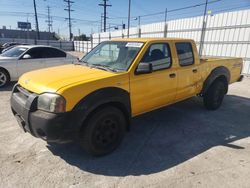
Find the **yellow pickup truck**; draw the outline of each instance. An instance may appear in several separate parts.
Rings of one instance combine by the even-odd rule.
[[[242,81],[242,58],[207,58],[201,59],[198,55],[194,40],[171,38],[139,38],[137,39],[119,39],[103,42],[82,58],[78,63],[33,71],[23,75],[13,89],[11,99],[11,106],[13,113],[22,129],[37,137],[47,141],[60,143],[70,141],[78,141],[86,151],[93,155],[103,155],[111,152],[116,149],[121,142],[125,133],[129,128],[131,118],[136,116],[186,99],[195,96],[203,97],[205,107],[209,110],[215,110],[219,108],[228,89],[228,85],[237,81]]]

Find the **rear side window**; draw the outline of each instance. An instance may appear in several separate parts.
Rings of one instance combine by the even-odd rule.
[[[183,42],[179,43],[176,43],[176,48],[179,61],[179,64],[182,66],[186,66],[194,64],[194,58],[193,51],[191,43],[187,42]]]
[[[170,67],[172,62],[170,50],[169,45],[166,43],[161,43],[157,44],[152,44],[146,52],[143,57],[141,61],[151,63],[153,67],[153,71],[161,70],[162,69],[166,69]]]
[[[43,58],[55,58],[66,57],[66,53],[60,50],[53,48],[47,48],[47,47],[43,49]]]

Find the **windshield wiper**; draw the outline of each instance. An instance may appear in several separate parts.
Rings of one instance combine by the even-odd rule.
[[[96,68],[98,68],[102,70],[110,71],[114,72],[118,72],[118,70],[116,69],[114,69],[107,65],[97,64],[90,64],[92,65]]]
[[[89,66],[89,63],[84,61],[80,61],[73,63],[76,65],[82,65]]]

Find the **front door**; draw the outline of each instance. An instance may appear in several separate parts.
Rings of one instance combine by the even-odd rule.
[[[152,73],[136,75],[131,75],[130,86],[132,113],[133,115],[137,115],[145,112],[153,110],[162,106],[164,106],[172,102],[175,98],[177,83],[177,74],[176,70],[172,68],[172,59],[169,44],[167,43],[158,43],[156,44],[152,44],[148,49],[142,58],[141,62],[151,63],[153,67],[153,71]]]
[[[43,68],[45,67],[41,51],[43,49],[40,47],[35,47],[30,49],[19,59],[17,63],[17,67],[18,77],[19,77],[23,74],[30,71]]]

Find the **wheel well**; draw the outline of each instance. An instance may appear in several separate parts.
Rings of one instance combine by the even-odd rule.
[[[122,112],[125,116],[125,118],[127,122],[127,131],[129,131],[130,127],[130,115],[126,108],[122,103],[118,102],[107,102],[109,103],[105,103],[98,106],[89,113],[82,123],[82,125],[80,129],[80,132],[82,132],[84,128],[85,123],[89,122],[88,121],[94,113],[100,109],[105,107],[108,106],[113,106],[117,108],[122,111]]]
[[[4,69],[6,68],[0,67],[0,71],[1,70],[5,71],[8,75],[8,76],[10,80],[10,75],[8,71],[9,70]]]

